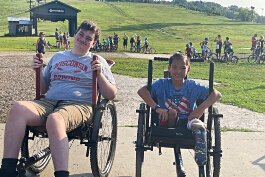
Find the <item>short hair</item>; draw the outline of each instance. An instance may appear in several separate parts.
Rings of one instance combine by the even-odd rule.
[[[45,35],[45,33],[44,32],[40,32],[39,35],[40,38],[42,36],[40,35]]]
[[[95,35],[94,41],[98,40],[101,33],[101,31],[99,27],[94,23],[90,21],[84,20],[86,21],[83,21],[77,29],[75,33],[75,34],[80,30],[90,31],[96,34]]]
[[[175,59],[176,61],[179,60],[183,60],[184,61],[186,65],[190,65],[190,63],[186,55],[184,55],[180,52],[178,52],[174,54],[169,58],[169,65],[171,65]]]

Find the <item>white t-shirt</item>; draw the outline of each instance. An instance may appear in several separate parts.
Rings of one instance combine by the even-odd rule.
[[[92,73],[91,67],[92,57],[92,53],[88,53],[87,55],[82,56],[75,54],[71,53],[71,51],[62,51],[64,52],[59,52],[54,55],[50,60],[48,64],[43,71],[43,76],[46,83],[49,87],[45,97],[50,99],[59,100],[69,100],[80,101],[90,103],[92,103]],[[111,83],[115,84],[115,81],[108,64],[104,58],[98,57],[102,64],[102,73]]]

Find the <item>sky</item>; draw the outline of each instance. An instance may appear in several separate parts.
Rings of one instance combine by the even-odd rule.
[[[240,7],[249,8],[249,10],[251,6],[255,7],[255,11],[260,15],[265,15],[265,1],[263,0],[201,0],[204,2],[214,2],[219,4],[225,7],[232,5],[236,5]],[[189,1],[195,1],[193,0],[186,0]]]

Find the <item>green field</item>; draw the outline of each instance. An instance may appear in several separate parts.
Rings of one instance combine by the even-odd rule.
[[[213,40],[219,34],[223,35],[223,40],[226,36],[230,37],[236,53],[250,53],[249,49],[252,35],[256,33],[260,35],[264,33],[264,26],[260,24],[240,22],[235,21],[219,16],[211,16],[201,13],[184,9],[177,6],[157,4],[137,3],[109,3],[85,0],[64,0],[63,2],[81,10],[78,14],[78,22],[88,19],[94,21],[102,28],[103,32],[102,38],[111,35],[116,31],[122,38],[124,31],[130,36],[138,34],[143,38],[147,37],[153,47],[155,47],[158,53],[172,53],[178,50],[184,50],[186,43],[192,41],[196,48],[199,48],[199,44],[205,37],[209,37],[210,41],[209,46],[213,48],[215,47]],[[7,16],[29,16],[26,12],[29,8],[26,1],[14,0],[7,0],[2,3],[5,8],[0,12],[0,35],[8,34]],[[19,38],[0,38],[0,50],[34,50],[33,44],[36,40],[36,37],[21,37]],[[56,27],[63,31],[67,31],[68,21],[62,22],[39,21],[39,30],[44,31],[49,35],[53,35]],[[56,43],[54,37],[46,37],[52,44]]]
[[[249,48],[251,44],[251,38],[254,33],[261,35],[265,33],[263,25],[254,23],[238,22],[219,16],[209,16],[205,14],[184,9],[177,6],[169,5],[138,3],[109,3],[85,0],[64,0],[63,2],[82,10],[78,15],[78,23],[86,19],[94,21],[100,26],[103,32],[102,39],[116,32],[122,38],[124,31],[130,36],[138,34],[143,38],[148,37],[152,47],[155,47],[158,53],[173,53],[178,50],[184,50],[186,43],[192,41],[196,48],[199,48],[199,43],[207,36],[210,40],[209,47],[214,48],[214,38],[219,34],[223,35],[223,40],[227,36],[231,37],[235,53],[250,53]],[[264,65],[248,64],[245,60],[241,60],[237,65],[232,65],[221,63],[216,63],[215,81],[222,84],[216,87],[223,95],[221,102],[238,106],[260,112],[265,112],[265,76],[264,78],[265,69]],[[0,36],[4,36],[8,31],[7,17],[11,16],[20,17],[27,17],[28,4],[24,1],[16,0],[7,0],[1,2],[2,8],[0,15]],[[114,58],[116,64],[113,68],[114,73],[136,77],[147,77],[147,60]],[[29,50],[34,51],[37,37],[0,37],[0,50]],[[47,35],[47,40],[53,44],[55,43],[54,34],[55,28],[59,28],[62,31],[67,31],[68,22],[59,22],[39,21],[39,30],[44,31]],[[193,63],[190,77],[193,78],[207,79],[208,67],[208,63]],[[155,77],[162,77],[162,72],[166,67],[166,62],[155,63]],[[51,49],[55,51],[58,49]]]

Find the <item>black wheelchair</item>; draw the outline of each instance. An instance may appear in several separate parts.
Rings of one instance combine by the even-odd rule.
[[[99,95],[94,94],[93,97],[95,103],[93,107],[93,116],[92,123],[86,123],[72,131],[68,133],[69,144],[75,140],[80,140],[80,144],[84,144],[86,147],[86,157],[89,157],[90,153],[90,163],[93,175],[93,176],[98,177],[106,177],[109,175],[114,159],[116,147],[117,135],[117,117],[116,108],[114,102],[109,100],[101,99],[100,93]],[[27,171],[33,174],[38,174],[42,172],[47,166],[51,158],[51,152],[49,146],[48,134],[43,128],[37,127],[27,127],[21,148],[21,157],[17,166],[17,170],[20,177],[24,177]],[[36,98],[40,97],[40,93],[38,79],[38,75],[37,73],[36,86]],[[94,77],[93,92],[97,94],[96,88],[97,90],[95,75]],[[109,65],[113,65],[115,63],[108,61]]]
[[[173,165],[176,165],[176,171],[177,177],[185,177],[186,175],[181,154],[181,149],[194,149],[195,145],[195,141],[191,131],[187,131],[186,129],[176,128],[170,128],[160,127],[157,113],[151,110],[149,106],[144,103],[141,103],[139,109],[135,110],[139,115],[138,119],[137,136],[137,140],[135,141],[136,161],[136,177],[141,177],[142,170],[142,166],[144,161],[144,152],[149,150],[153,151],[153,148],[156,147],[159,149],[159,155],[161,155],[161,147],[174,148],[175,161]],[[220,172],[222,152],[221,147],[221,137],[220,118],[224,116],[218,113],[217,108],[211,106],[208,110],[208,118],[206,123],[205,115],[201,116],[201,120],[205,122],[207,129],[207,165],[199,167],[199,177],[219,177]],[[153,67],[152,65],[153,61],[149,59],[148,68],[148,81],[147,86],[150,91],[151,88]],[[209,92],[213,91],[214,63],[210,63],[209,80]],[[169,77],[168,71],[164,71],[164,76]],[[203,102],[203,100],[197,100],[197,105]]]

